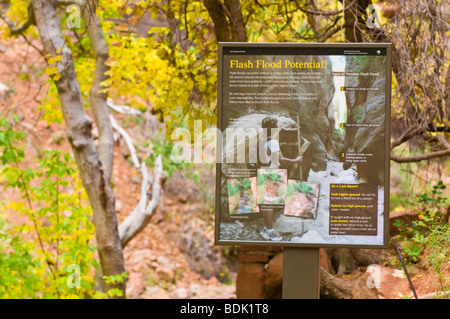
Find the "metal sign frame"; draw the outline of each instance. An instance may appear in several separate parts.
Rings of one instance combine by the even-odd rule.
[[[346,248],[387,248],[389,237],[389,195],[390,163],[390,121],[391,99],[391,43],[363,43],[359,44],[341,43],[335,44],[313,43],[219,43],[217,127],[221,133],[222,139],[217,140],[216,150],[217,154],[216,173],[215,229],[215,244],[222,245],[251,245],[316,248],[323,247]],[[224,178],[222,156],[226,156],[226,149],[222,149],[226,130],[235,119],[229,116],[233,113],[226,108],[233,106],[235,114],[237,108],[242,106],[243,113],[248,114],[248,110],[268,112],[267,107],[260,109],[253,104],[249,104],[243,98],[237,99],[238,103],[230,104],[229,96],[241,92],[243,96],[247,92],[264,92],[246,88],[245,83],[250,84],[250,80],[244,81],[242,88],[238,87],[242,81],[233,79],[235,84],[234,88],[230,90],[230,71],[232,67],[234,72],[241,71],[243,76],[247,72],[270,72],[275,71],[283,77],[283,72],[288,68],[297,72],[318,71],[319,73],[326,69],[322,74],[327,77],[333,72],[333,76],[340,76],[354,79],[365,75],[364,70],[342,70],[340,74],[326,68],[326,60],[332,56],[342,57],[347,61],[356,61],[353,65],[358,65],[358,59],[362,60],[374,58],[374,61],[381,61],[379,71],[383,74],[372,87],[364,88],[348,86],[341,86],[340,92],[345,90],[344,94],[351,94],[355,90],[367,90],[364,92],[354,93],[353,98],[355,99],[365,94],[367,98],[356,107],[364,108],[371,90],[377,90],[381,92],[375,97],[384,101],[384,118],[382,127],[385,138],[375,146],[382,153],[384,163],[378,171],[381,181],[377,186],[377,199],[382,199],[382,205],[377,200],[376,215],[376,241],[365,241],[365,239],[375,235],[366,235],[365,230],[374,228],[355,228],[356,235],[351,234],[351,228],[338,228],[342,225],[336,225],[336,233],[342,229],[343,235],[330,234],[330,226],[336,221],[330,218],[330,206],[340,207],[352,202],[343,200],[344,205],[339,206],[339,201],[346,197],[333,197],[333,203],[330,204],[331,191],[327,189],[328,197],[326,202],[317,200],[316,205],[328,205],[329,223],[328,238],[343,238],[335,236],[343,236],[348,239],[343,243],[339,240],[318,242],[274,240],[238,238],[229,238],[220,235],[225,227],[235,224],[242,228],[249,226],[257,220],[255,216],[261,217],[261,209],[251,217],[244,219],[231,219],[229,203],[225,204],[223,200],[227,195],[224,191]],[[342,157],[347,157],[344,161],[350,161],[351,167],[358,166],[356,162],[369,155],[365,160],[370,163],[372,154],[356,153],[343,153]],[[356,132],[361,129],[362,125],[371,126],[371,123],[346,120],[343,124],[349,133],[353,126],[357,126]],[[308,91],[318,98],[325,93],[319,90],[326,90],[325,85],[321,85],[319,76],[319,81],[315,88],[318,92]],[[316,219],[307,219],[302,218],[301,224],[310,225]],[[279,111],[276,107],[270,106],[275,114]],[[374,193],[373,188],[362,189]],[[325,190],[322,185],[318,196]],[[341,208],[336,208],[340,212],[332,214],[340,215]],[[356,222],[351,217],[347,221]],[[380,88],[379,79],[384,87]],[[378,58],[384,56],[384,61]],[[353,71],[360,75],[352,74]],[[299,81],[296,86],[301,86]],[[257,79],[252,83],[258,83]],[[336,86],[334,92],[338,92]],[[379,190],[381,186],[382,196]],[[344,189],[350,193],[350,189]],[[350,214],[356,211],[350,210]],[[348,185],[353,183],[342,183]],[[379,218],[383,219],[381,224]],[[300,128],[301,123],[297,123]],[[309,142],[314,145],[314,141]]]

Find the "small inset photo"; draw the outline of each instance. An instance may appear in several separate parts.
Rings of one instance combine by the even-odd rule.
[[[236,178],[227,180],[228,198],[230,212],[230,216],[234,215],[254,213],[259,213],[259,208],[256,202],[256,177],[251,177],[249,178]]]
[[[285,201],[287,182],[287,169],[274,169],[268,168],[266,169],[257,169],[257,186],[258,184],[257,193],[257,204],[280,205],[284,205]]]
[[[288,180],[286,197],[286,201],[284,209],[284,215],[306,218],[310,218],[315,219],[317,214],[317,209],[319,193],[319,183],[301,181],[299,180]]]

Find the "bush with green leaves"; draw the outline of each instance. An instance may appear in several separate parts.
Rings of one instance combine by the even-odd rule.
[[[228,182],[228,193],[230,196],[234,196],[234,195],[243,193],[251,189],[251,181],[247,178],[237,178],[235,182],[234,183]]]
[[[446,264],[450,258],[450,225],[448,224],[447,207],[447,199],[443,194],[447,187],[441,180],[433,186],[431,192],[425,192],[417,196],[417,201],[410,203],[419,220],[412,222],[411,226],[406,225],[403,221],[397,220],[394,224],[399,230],[401,234],[402,247],[404,252],[404,257],[408,262],[415,263],[423,259],[425,265],[436,273],[439,282],[441,295],[444,296],[449,283],[442,271]]]
[[[262,185],[267,181],[277,182],[281,180],[282,176],[276,172],[262,173],[259,170],[257,173],[257,183],[258,185]]]
[[[0,179],[4,185],[4,189],[12,188],[21,193],[21,200],[9,202],[7,206],[15,213],[24,215],[27,221],[18,226],[8,225],[4,219],[0,220],[0,298],[104,298],[104,293],[96,292],[93,288],[95,284],[94,273],[98,266],[95,256],[94,235],[94,227],[90,220],[92,213],[83,187],[78,175],[78,170],[70,154],[59,151],[44,151],[37,161],[35,168],[21,168],[25,154],[21,144],[26,135],[24,132],[14,130],[13,124],[19,120],[14,116],[12,124],[5,118],[0,118],[0,152],[1,156]],[[78,270],[73,273],[72,268]]]

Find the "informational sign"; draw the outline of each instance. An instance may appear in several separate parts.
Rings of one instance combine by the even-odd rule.
[[[215,244],[296,246],[303,247],[330,247],[387,248],[389,233],[389,164],[391,65],[391,45],[386,44],[219,43],[219,76],[217,160]]]

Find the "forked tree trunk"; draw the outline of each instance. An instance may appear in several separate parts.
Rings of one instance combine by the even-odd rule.
[[[344,9],[345,38],[346,42],[356,43],[357,42],[363,42],[364,38],[363,39],[364,31],[367,28],[366,23],[366,10],[372,0],[367,0],[347,1],[339,0],[347,5]]]
[[[223,2],[220,0],[204,0],[204,4],[208,11],[210,16],[213,20],[215,33],[217,42],[227,42],[231,41],[236,42],[246,42],[246,35],[245,24],[241,8],[240,1],[236,0],[224,0]]]
[[[113,163],[114,149],[113,129],[110,119],[109,109],[107,105],[107,93],[101,91],[106,88],[100,84],[110,77],[105,73],[110,69],[105,63],[109,57],[108,47],[96,13],[96,1],[86,1],[86,5],[82,9],[82,15],[90,41],[92,45],[96,61],[94,78],[92,86],[90,90],[90,103],[98,129],[99,134],[98,145],[97,147],[100,161],[101,161],[106,181],[109,183],[111,179]]]
[[[57,63],[58,71],[61,75],[60,79],[55,82],[58,91],[66,127],[67,137],[71,144],[84,186],[93,210],[98,251],[103,275],[107,276],[120,274],[125,271],[123,259],[122,247],[119,236],[115,208],[115,198],[103,169],[98,152],[91,134],[92,121],[84,110],[80,88],[75,73],[72,54],[69,48],[65,45],[59,20],[56,14],[56,0],[33,0],[32,2],[36,22],[45,54],[52,56],[62,55],[62,59]],[[103,286],[105,292],[114,287],[125,290],[125,283],[111,284],[104,281]]]

